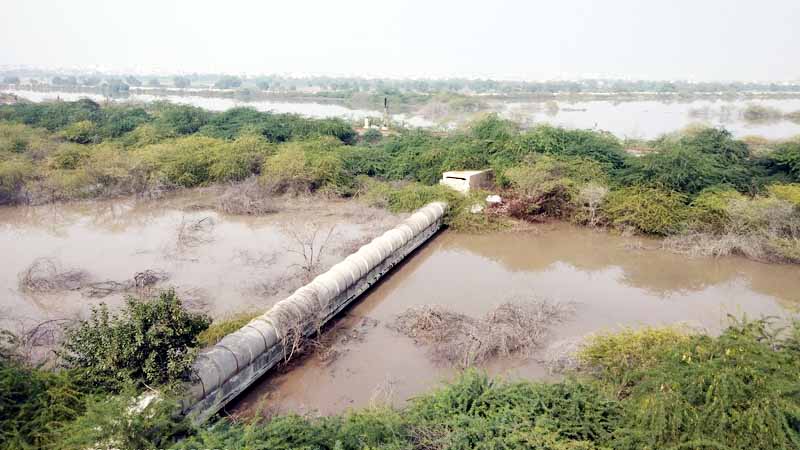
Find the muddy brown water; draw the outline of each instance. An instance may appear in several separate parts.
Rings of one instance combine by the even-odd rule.
[[[305,240],[317,229],[316,246],[320,246],[331,229],[332,235],[322,255],[319,269],[325,269],[401,220],[399,216],[352,201],[305,198],[276,199],[277,213],[260,216],[238,216],[222,214],[211,208],[219,194],[218,190],[210,188],[204,190],[184,191],[156,200],[121,199],[28,207],[0,207],[0,328],[25,327],[47,319],[85,317],[92,307],[103,302],[117,308],[131,292],[119,292],[102,298],[90,297],[85,289],[27,293],[19,285],[19,275],[38,258],[52,258],[64,269],[79,269],[88,273],[87,283],[130,280],[135,273],[149,269],[166,272],[170,277],[154,288],[173,287],[191,308],[205,311],[216,318],[244,311],[263,311],[301,285],[303,257],[294,252],[301,249],[293,234]],[[199,221],[208,224],[195,239],[180,243],[178,236],[179,230]]]
[[[247,415],[286,412],[330,414],[380,401],[398,404],[453,377],[456,371],[432,362],[424,349],[387,326],[399,314],[414,305],[439,304],[470,315],[480,316],[505,299],[534,296],[575,303],[575,314],[552,330],[548,345],[623,326],[661,325],[682,322],[716,333],[728,323],[727,314],[750,317],[794,315],[800,303],[800,266],[762,264],[736,257],[692,259],[657,249],[658,240],[622,237],[562,224],[544,225],[531,232],[505,233],[474,236],[444,231],[351,307],[331,331],[347,336],[335,345],[340,355],[330,363],[312,355],[282,373],[267,376],[242,396],[229,410]],[[485,367],[490,373],[512,378],[554,379],[535,354],[533,358],[497,360]]]

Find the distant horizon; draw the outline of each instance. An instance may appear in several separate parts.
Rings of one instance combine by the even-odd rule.
[[[96,0],[65,2],[54,0],[5,0],[0,25],[0,65],[51,68],[99,68],[127,73],[281,74],[398,79],[482,79],[517,81],[597,79],[714,81],[723,82],[783,82],[800,80],[800,51],[800,38],[796,26],[800,19],[796,0],[745,0],[735,4],[722,0],[675,0],[666,4],[631,0],[568,0],[553,2],[452,0],[387,3],[364,0],[269,2],[228,1],[223,4],[206,0],[142,0],[134,5]]]
[[[191,71],[172,69],[154,69],[90,66],[66,66],[62,67],[42,65],[0,65],[0,73],[10,73],[28,71],[49,72],[53,74],[70,75],[91,75],[114,76],[121,75],[165,77],[174,76],[235,76],[250,79],[275,76],[295,79],[316,78],[346,78],[366,80],[388,80],[407,81],[418,80],[431,81],[454,80],[468,80],[472,81],[485,80],[500,82],[523,82],[530,83],[560,81],[628,81],[705,83],[800,84],[800,77],[783,79],[701,79],[688,76],[672,78],[638,77],[632,76],[591,74],[545,78],[516,78],[509,76],[469,76],[462,74],[439,76],[392,75],[325,72],[304,73],[287,71],[279,72],[237,72]]]

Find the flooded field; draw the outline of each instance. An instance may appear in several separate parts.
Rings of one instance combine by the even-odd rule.
[[[774,109],[784,114],[800,111],[800,98],[783,99],[664,101],[650,100],[622,101],[572,101],[526,102],[512,101],[504,102],[490,101],[481,113],[495,112],[526,125],[545,123],[572,128],[606,130],[621,138],[651,139],[696,123],[725,127],[737,137],[755,135],[770,139],[782,139],[800,135],[800,122],[782,119],[757,122],[743,120],[742,113],[748,105],[757,105]],[[365,117],[379,117],[382,113],[376,110],[352,109],[341,104],[317,102],[255,101],[194,95],[175,95],[159,96],[148,94],[132,94],[119,101],[149,102],[160,100],[196,106],[215,111],[220,111],[239,106],[249,106],[261,111],[298,114],[310,117],[338,117],[359,122]],[[395,122],[414,127],[435,127],[452,128],[473,118],[474,114],[459,114],[454,117],[429,116],[419,111],[415,113],[393,115]],[[58,99],[73,101],[87,97],[97,101],[105,100],[103,95],[71,92],[15,90],[7,91],[35,102]]]
[[[548,341],[532,359],[497,359],[485,367],[492,373],[507,376],[545,379],[554,377],[541,361],[548,349],[598,331],[615,329],[621,326],[664,325],[679,322],[715,333],[728,323],[728,313],[737,317],[790,316],[800,307],[800,266],[762,264],[735,257],[691,259],[657,249],[658,240],[627,238],[562,224],[542,225],[534,231],[473,236],[444,231],[355,304],[329,332],[334,337],[321,358],[319,351],[279,374],[268,376],[243,396],[233,410],[246,415],[294,411],[327,414],[389,398],[396,405],[452,376],[455,371],[431,359],[425,348],[390,328],[396,316],[413,306],[431,304],[442,305],[477,318],[507,299],[536,297],[574,303],[574,313],[552,329]]]
[[[800,99],[765,99],[744,101],[740,100],[728,101],[698,100],[687,102],[635,101],[623,102],[607,101],[559,102],[556,106],[540,103],[523,103],[513,102],[497,105],[493,107],[506,117],[526,123],[548,123],[569,128],[592,129],[609,131],[621,138],[652,139],[662,134],[679,130],[691,124],[696,123],[725,128],[738,137],[753,135],[771,139],[781,139],[800,135],[800,123],[788,120],[748,121],[743,119],[742,112],[749,105],[757,105],[775,109],[785,114],[800,110]]]
[[[218,193],[214,188],[179,193],[160,200],[125,199],[27,207],[0,207],[0,246],[3,262],[0,266],[0,327],[37,323],[49,319],[68,319],[86,315],[91,306],[104,302],[113,306],[121,304],[126,296],[141,293],[132,286],[135,274],[150,271],[164,277],[150,287],[159,289],[173,286],[190,308],[206,311],[215,318],[245,311],[263,311],[305,282],[307,263],[301,253],[314,241],[321,262],[310,269],[317,271],[325,269],[398,222],[401,217],[351,201],[304,198],[285,198],[275,200],[275,213],[262,216],[233,216],[220,213],[211,208]],[[62,278],[59,286],[39,284],[28,289],[21,281],[33,263],[43,263],[46,276]]]
[[[142,102],[167,101],[178,104],[185,104],[199,107],[212,111],[222,111],[236,107],[246,106],[261,111],[269,111],[279,113],[288,113],[317,118],[336,117],[349,120],[360,121],[367,117],[381,117],[383,113],[375,110],[359,109],[352,109],[336,103],[275,101],[259,100],[249,100],[193,95],[163,95],[141,94],[133,93],[118,101]],[[66,101],[75,101],[85,97],[99,102],[105,100],[104,95],[73,92],[36,91],[10,90],[10,93],[35,102],[48,101],[59,99]],[[432,127],[434,123],[422,117],[404,114],[392,114],[393,120],[414,127]]]

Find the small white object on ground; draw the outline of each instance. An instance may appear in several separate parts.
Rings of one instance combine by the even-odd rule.
[[[498,195],[490,195],[486,197],[486,202],[492,204],[497,204],[502,203],[502,198]]]
[[[481,213],[484,209],[484,206],[480,204],[473,204],[470,208],[470,213],[475,214]]]

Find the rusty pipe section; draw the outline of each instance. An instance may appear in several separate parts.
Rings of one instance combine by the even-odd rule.
[[[228,335],[210,349],[201,353],[194,364],[194,381],[188,385],[188,393],[183,402],[183,412],[190,415],[196,421],[205,421],[282,359],[287,338],[293,334],[310,335],[350,303],[405,257],[437,232],[441,226],[447,207],[445,202],[433,202],[421,208],[397,226],[376,238],[304,286],[240,329]]]

